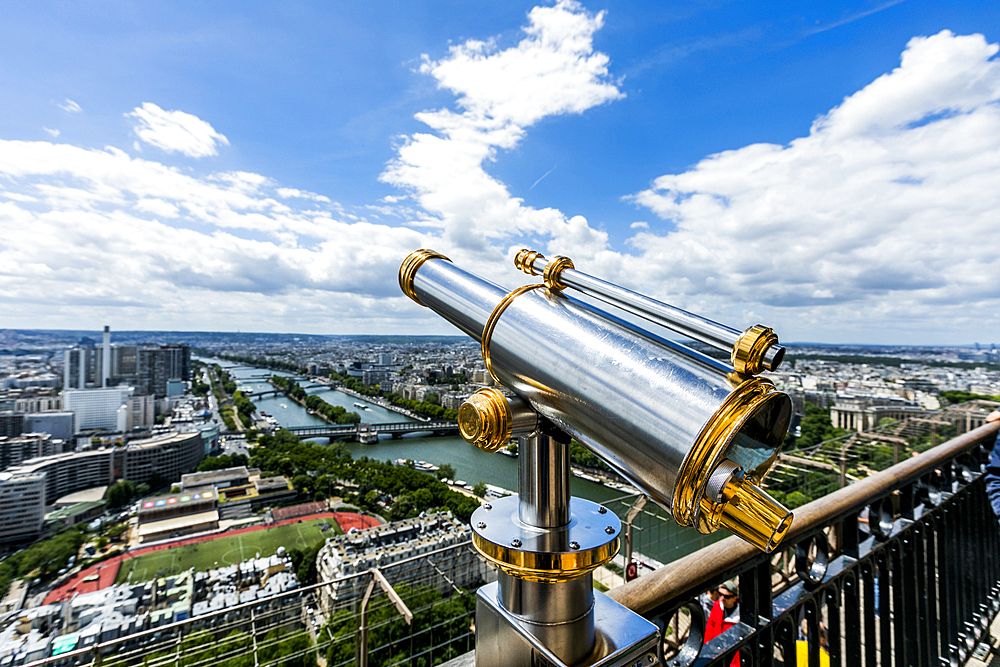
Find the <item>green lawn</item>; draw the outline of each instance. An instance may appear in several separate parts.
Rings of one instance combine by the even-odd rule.
[[[274,554],[279,546],[303,549],[342,532],[333,519],[315,519],[298,523],[231,536],[223,536],[213,540],[149,553],[125,560],[120,567],[115,583],[147,581],[154,578],[162,571],[163,575],[176,574],[193,567],[197,572],[234,564],[257,556],[264,557]],[[329,523],[332,528],[324,533],[318,528],[321,523]]]

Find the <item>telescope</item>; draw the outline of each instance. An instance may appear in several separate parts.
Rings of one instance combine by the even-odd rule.
[[[772,329],[757,324],[742,332],[581,272],[567,257],[548,257],[523,249],[514,260],[520,270],[543,279],[510,291],[454,265],[447,257],[431,250],[417,250],[405,259],[398,274],[401,290],[418,304],[429,308],[480,343],[484,362],[496,385],[475,393],[460,407],[458,421],[463,438],[487,451],[498,451],[515,436],[519,443],[519,494],[487,502],[472,515],[473,545],[481,555],[498,566],[498,580],[477,592],[476,662],[479,667],[506,665],[635,665],[655,662],[657,633],[652,624],[593,589],[593,571],[613,559],[620,545],[621,521],[601,505],[569,495],[569,443],[572,436],[670,514],[677,523],[707,534],[724,527],[766,552],[776,547],[791,526],[792,513],[768,496],[759,485],[776,458],[792,417],[791,400],[759,373],[778,368],[785,353]],[[729,364],[661,336],[577,297],[575,291],[729,353]]]

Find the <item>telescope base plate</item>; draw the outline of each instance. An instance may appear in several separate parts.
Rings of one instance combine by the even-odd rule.
[[[533,667],[537,665],[551,665],[555,667],[571,667],[531,633],[539,630],[506,610],[500,603],[498,582],[482,586],[477,592],[476,629],[476,667]],[[655,625],[596,590],[594,594],[594,620],[596,639],[594,652],[585,661],[574,663],[573,667],[651,667],[656,664],[657,629]]]
[[[567,525],[555,528],[540,528],[524,524],[519,518],[519,497],[513,495],[497,499],[483,505],[472,514],[471,521],[474,546],[478,552],[510,575],[531,581],[550,582],[568,581],[585,575],[612,559],[620,548],[621,521],[614,513],[591,501],[576,497],[570,498],[570,521]]]

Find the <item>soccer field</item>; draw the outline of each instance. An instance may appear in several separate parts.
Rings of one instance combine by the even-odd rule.
[[[316,519],[230,536],[223,536],[213,540],[147,553],[126,560],[121,564],[115,583],[147,581],[163,575],[176,574],[191,568],[202,571],[233,564],[252,558],[269,556],[275,553],[279,547],[304,549],[341,532],[334,519]],[[332,527],[323,533],[318,526],[325,523]]]

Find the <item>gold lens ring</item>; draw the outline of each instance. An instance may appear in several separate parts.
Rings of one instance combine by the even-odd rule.
[[[766,370],[764,366],[764,355],[770,347],[778,344],[778,337],[772,329],[757,323],[741,333],[731,355],[732,364],[737,372],[747,375],[756,375]]]
[[[540,283],[538,284],[531,284],[520,287],[512,291],[503,297],[491,313],[486,323],[481,339],[481,347],[483,359],[488,372],[497,384],[503,384],[493,371],[490,356],[490,342],[495,328],[502,314],[517,296],[532,290],[546,287],[545,284]]]
[[[442,259],[446,261],[451,262],[449,258],[435,251],[427,249],[420,249],[413,252],[405,258],[401,265],[398,276],[399,285],[404,294],[410,298],[419,305],[424,306],[417,297],[414,290],[414,281],[416,273],[423,263],[430,259]]]
[[[561,256],[555,256],[546,266],[543,273],[543,280],[545,285],[551,290],[562,290],[567,286],[560,281],[561,273],[566,269],[575,269],[574,263],[570,258]]]
[[[714,469],[735,434],[759,406],[770,400],[769,395],[774,393],[774,384],[765,378],[751,377],[736,388],[725,400],[700,433],[684,461],[677,477],[671,510],[675,521],[681,526],[694,526],[701,493]],[[777,447],[773,456],[777,456]]]

